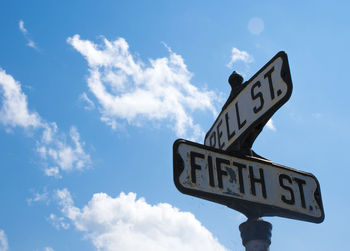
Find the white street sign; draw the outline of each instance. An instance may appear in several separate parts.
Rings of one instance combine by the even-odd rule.
[[[324,214],[319,184],[316,178],[311,174],[299,171],[261,159],[253,157],[243,156],[228,155],[223,151],[184,140],[176,140],[173,148],[174,160],[174,181],[176,186],[181,192],[208,200],[223,204],[241,212],[248,216],[278,216],[318,223],[322,222],[324,218]]]
[[[252,144],[259,132],[258,128],[262,128],[275,112],[288,100],[291,95],[292,89],[292,84],[287,56],[285,52],[280,52],[273,58],[248,81],[246,83],[244,88],[220,114],[205,137],[204,144],[219,149],[226,150],[230,150],[234,143],[241,139],[245,140],[250,133],[250,144]],[[240,149],[239,146],[235,151]],[[252,147],[249,144],[248,148]]]

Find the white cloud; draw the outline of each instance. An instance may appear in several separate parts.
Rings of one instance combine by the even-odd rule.
[[[246,64],[247,65],[252,62],[254,61],[254,59],[248,52],[239,50],[238,48],[233,47],[231,51],[231,57],[230,62],[226,65],[228,68],[232,68],[233,64],[240,61]]]
[[[53,251],[55,250],[51,247],[44,247],[44,251]]]
[[[80,135],[75,127],[71,127],[69,135],[71,143],[67,143],[65,139],[61,139],[57,132],[57,127],[54,123],[54,126],[46,125],[43,135],[42,139],[37,144],[37,150],[43,159],[48,160],[52,162],[54,166],[50,166],[45,169],[45,173],[50,176],[60,177],[59,172],[61,170],[65,171],[78,170],[82,170],[90,166],[91,162],[90,156],[86,154],[83,148],[84,142],[80,142]]]
[[[83,92],[79,97],[79,99],[83,101],[86,105],[85,104],[84,109],[88,110],[92,110],[95,109],[96,106],[95,105],[93,101],[89,98],[85,92]]]
[[[172,251],[221,250],[226,250],[210,232],[189,212],[181,212],[176,208],[166,203],[162,203],[155,205],[151,205],[146,202],[144,198],[136,199],[136,194],[132,193],[126,194],[122,193],[117,197],[113,198],[104,193],[98,193],[94,194],[91,200],[81,209],[74,206],[74,203],[68,190],[65,189],[61,190],[57,190],[57,194],[63,215],[71,220],[76,229],[85,233],[85,237],[91,240],[94,246],[99,250],[121,250],[125,251],[144,250],[160,251],[167,250]]]
[[[19,23],[19,28],[20,30],[23,34],[27,34],[27,31],[25,27],[24,28],[24,24],[23,20],[20,20]]]
[[[27,199],[27,200],[28,205],[30,205],[35,202],[44,202],[48,203],[48,193],[45,188],[44,191],[42,193],[38,192],[36,192],[34,193],[32,198]]]
[[[8,242],[7,237],[4,231],[0,229],[0,251],[7,251],[8,249]]]
[[[60,175],[60,171],[58,167],[56,166],[54,167],[48,167],[44,169],[45,174],[48,176],[56,177],[57,178],[61,178],[62,176]]]
[[[88,40],[81,40],[78,34],[68,38],[67,42],[83,55],[88,62],[90,74],[87,81],[89,89],[97,100],[99,110],[101,114],[101,120],[113,128],[117,128],[119,123],[126,120],[130,124],[141,125],[146,121],[167,121],[179,136],[191,135],[195,138],[203,136],[203,132],[199,125],[193,122],[192,112],[196,110],[209,111],[216,115],[216,110],[213,104],[216,98],[215,94],[210,91],[201,91],[191,83],[192,73],[188,71],[186,64],[181,56],[169,50],[169,57],[150,59],[148,65],[134,58],[130,52],[128,43],[122,38],[112,41],[104,39],[102,45],[98,45]]]
[[[64,229],[66,230],[67,229],[70,227],[70,224],[66,222],[65,218],[63,217],[59,217],[54,214],[50,214],[50,215],[47,219],[57,230]]]
[[[248,28],[249,32],[254,35],[259,35],[262,31],[263,33],[264,27],[264,22],[261,18],[257,17],[256,17],[249,19]]]
[[[37,113],[29,111],[27,105],[27,99],[24,93],[22,92],[20,84],[10,75],[6,74],[4,70],[0,68],[0,90],[1,100],[0,119],[0,123],[6,126],[17,127],[15,126],[26,127],[38,127],[41,123],[39,115]]]
[[[271,131],[276,131],[276,128],[275,127],[272,119],[270,119],[267,123],[266,125],[268,129],[273,130]]]
[[[23,20],[20,20],[19,23],[19,28],[22,33],[26,39],[27,41],[27,46],[28,46],[37,50],[39,49],[36,44],[29,36],[28,30],[24,27],[24,23]]]
[[[71,127],[68,141],[66,134],[58,132],[58,126],[53,122],[49,123],[42,119],[38,113],[29,110],[26,96],[22,91],[20,83],[16,81],[13,77],[0,68],[0,124],[6,127],[7,132],[11,128],[17,127],[34,130],[42,137],[36,140],[36,150],[45,161],[45,173],[50,176],[60,177],[60,171],[82,170],[90,166],[91,163],[90,156],[83,151],[84,142],[81,142],[78,130],[73,126]]]
[[[31,47],[35,49],[39,49],[38,48],[34,41],[30,39],[28,39],[28,41],[27,46]]]

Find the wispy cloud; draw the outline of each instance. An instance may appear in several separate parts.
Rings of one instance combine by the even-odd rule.
[[[96,44],[88,40],[82,40],[78,34],[68,38],[67,42],[83,55],[88,62],[90,74],[87,81],[89,89],[97,100],[99,110],[101,114],[101,120],[115,129],[124,121],[134,125],[141,125],[146,121],[165,121],[169,123],[178,136],[190,135],[194,138],[202,137],[204,133],[200,126],[193,121],[192,113],[196,110],[208,111],[216,115],[214,104],[216,96],[213,92],[199,89],[191,83],[192,73],[188,71],[187,67],[182,57],[174,52],[168,47],[169,57],[150,59],[148,64],[136,59],[130,52],[128,43],[122,38],[112,41],[104,39],[102,44]]]
[[[26,39],[27,41],[27,46],[28,46],[37,50],[39,50],[39,49],[34,41],[30,37],[30,35],[28,31],[24,26],[24,24],[23,20],[20,20],[18,26],[19,24],[19,28],[22,33]]]
[[[70,225],[63,216],[59,217],[58,216],[54,214],[50,214],[48,218],[47,219],[48,222],[58,230],[63,229],[69,229]]]
[[[31,205],[33,203],[40,202],[44,202],[48,204],[49,200],[49,194],[46,190],[45,188],[44,191],[42,193],[38,192],[34,192],[32,198],[28,198],[27,201],[28,205]]]
[[[0,112],[0,125],[2,125],[9,130],[16,127],[23,128],[29,130],[33,130],[41,136],[35,139],[36,145],[36,149],[45,162],[45,173],[50,176],[60,177],[60,172],[62,171],[81,170],[90,166],[91,162],[90,157],[83,149],[84,143],[80,140],[80,136],[77,129],[74,126],[70,128],[69,138],[65,133],[59,132],[58,127],[55,122],[46,122],[37,112],[29,110],[26,96],[22,91],[21,85],[10,75],[0,68],[0,99],[1,103]]]
[[[24,24],[23,20],[20,20],[19,23],[19,28],[21,32],[25,35],[27,35],[27,31],[25,27],[24,28]]]
[[[235,63],[239,62],[243,62],[246,66],[254,61],[254,59],[248,52],[239,50],[238,48],[233,47],[231,51],[231,57],[230,62],[226,65],[228,68],[232,68]]]
[[[69,135],[69,139],[70,143],[67,142],[66,135],[59,135],[57,132],[57,127],[55,123],[50,125],[46,124],[41,140],[37,141],[37,150],[40,154],[43,159],[53,163],[54,165],[46,168],[45,171],[46,175],[51,176],[60,177],[60,171],[82,170],[90,166],[91,162],[90,157],[83,149],[84,143],[80,141],[80,136],[76,128],[73,125],[70,129]]]
[[[22,92],[20,84],[14,80],[14,78],[10,75],[6,74],[6,72],[0,68],[0,86],[2,90],[1,97],[2,105],[0,109],[0,123],[6,126],[15,127],[15,126],[26,127],[31,127],[35,128],[39,127],[42,123],[40,117],[37,113],[29,111],[27,105],[27,99],[24,93]]]
[[[92,110],[95,109],[96,106],[95,105],[93,101],[89,98],[85,92],[83,92],[79,97],[79,99],[85,103],[84,109],[88,110]]]
[[[0,229],[0,251],[7,251],[9,247],[8,246],[8,242],[7,237],[4,231]]]
[[[96,249],[101,250],[121,250],[125,251],[144,250],[148,250],[161,251],[166,250],[173,251],[188,250],[199,251],[213,250],[222,251],[226,250],[210,232],[196,219],[194,215],[188,212],[182,212],[178,209],[167,203],[162,203],[155,205],[151,205],[146,202],[144,198],[136,199],[136,194],[132,193],[126,194],[122,193],[117,197],[113,198],[104,193],[98,193],[94,194],[91,200],[81,209],[75,206],[70,193],[66,188],[61,190],[57,190],[56,195],[63,214],[74,225],[76,229],[85,233],[85,237],[91,240]]]

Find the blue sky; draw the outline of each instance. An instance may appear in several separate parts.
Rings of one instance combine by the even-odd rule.
[[[257,153],[280,164],[314,174],[320,182],[325,212],[325,222],[317,224],[275,217],[265,217],[273,226],[271,250],[345,250],[349,223],[346,219],[350,206],[347,184],[350,173],[348,164],[349,114],[348,46],[350,41],[348,12],[350,5],[345,1],[186,1],[62,1],[4,1],[0,3],[0,169],[0,250],[243,250],[238,227],[245,219],[243,215],[224,206],[182,194],[175,188],[172,175],[172,144],[178,138],[190,139],[201,143],[229,94],[230,88],[227,79],[233,70],[240,72],[246,81],[279,51],[284,50],[288,56],[293,84],[293,92],[289,101],[275,114],[254,143],[253,148]]]

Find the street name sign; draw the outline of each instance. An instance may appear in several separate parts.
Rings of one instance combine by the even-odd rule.
[[[250,79],[244,83],[244,87],[232,101],[221,112],[209,131],[206,134],[204,142],[205,146],[211,146],[223,150],[232,150],[237,151],[243,148],[239,145],[235,147],[234,143],[247,140],[248,144],[245,148],[250,148],[263,127],[276,111],[290,98],[292,91],[292,84],[287,56],[285,52],[282,51],[278,53]]]
[[[180,192],[225,205],[233,209],[240,211],[248,217],[277,216],[317,223],[321,223],[324,218],[324,214],[319,183],[316,178],[312,174],[292,169],[263,159],[235,154],[228,155],[227,152],[185,140],[180,139],[175,141],[173,148],[173,163],[174,181],[177,188]]]

